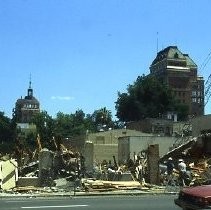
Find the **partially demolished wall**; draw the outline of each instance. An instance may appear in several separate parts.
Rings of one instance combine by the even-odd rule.
[[[7,190],[15,187],[18,179],[18,167],[17,163],[15,159],[12,159],[8,160],[1,160],[0,163],[0,189]]]

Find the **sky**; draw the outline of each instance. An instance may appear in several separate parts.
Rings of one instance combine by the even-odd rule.
[[[210,10],[211,0],[88,0],[0,0],[0,111],[10,118],[17,99],[26,96],[29,86],[30,76],[35,97],[39,100],[41,108],[54,118],[59,111],[69,115],[82,108],[85,114],[91,114],[96,110],[105,107],[112,112],[114,118],[116,113],[115,106],[118,96],[118,92],[126,92],[128,84],[133,84],[138,76],[149,74],[149,68],[158,51],[172,45],[177,46],[182,53],[188,54],[199,67],[199,75],[203,76],[206,81],[211,72],[211,61],[205,63],[211,52],[211,29],[210,25],[211,15]],[[205,109],[205,114],[211,114],[211,98]]]

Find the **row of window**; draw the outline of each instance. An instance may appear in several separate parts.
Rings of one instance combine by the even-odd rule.
[[[25,104],[24,103],[23,108],[25,108],[38,109],[39,109],[39,106],[36,104]]]
[[[195,90],[193,91],[192,92],[192,97],[202,96],[202,92],[201,91],[197,91]]]
[[[196,90],[192,91],[192,97],[199,97],[203,96],[203,95],[202,91],[194,91]],[[185,97],[186,93],[187,92],[178,91],[174,91],[174,95],[177,96],[181,96]]]
[[[186,67],[187,66],[186,61],[168,61],[168,66],[173,66]]]
[[[185,97],[186,93],[181,91],[174,91],[174,95],[176,96],[179,95],[177,96],[181,96]]]
[[[193,97],[192,100],[193,103],[199,103],[199,104],[203,103],[203,98],[199,98]],[[186,103],[186,100],[182,99],[184,100],[178,99],[179,104],[180,103],[183,102],[181,103]]]
[[[198,104],[203,103],[203,99],[202,98],[192,97],[192,102],[195,103],[200,103]]]
[[[185,99],[182,100],[178,99],[178,102],[181,103],[186,103]]]

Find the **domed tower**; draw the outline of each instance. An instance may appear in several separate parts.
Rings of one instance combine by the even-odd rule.
[[[33,90],[31,86],[31,81],[30,79],[29,86],[27,93],[27,96],[24,97],[24,100],[22,97],[16,101],[14,112],[14,116],[16,121],[16,123],[30,123],[33,115],[40,112],[40,104],[38,100],[33,96]]]

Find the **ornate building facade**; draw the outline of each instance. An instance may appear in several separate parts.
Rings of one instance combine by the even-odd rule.
[[[198,69],[197,65],[194,62],[189,56],[188,54],[184,54],[175,46],[170,46],[157,53],[157,55],[150,67],[150,73],[155,75],[165,84],[172,89],[173,93],[178,101],[182,104],[187,105],[189,109],[189,115],[199,116],[204,115],[204,81],[203,77],[199,76],[197,71]]]
[[[16,123],[22,124],[23,123],[30,123],[32,118],[35,113],[39,113],[40,111],[40,104],[38,100],[33,96],[33,90],[31,86],[31,82],[30,80],[29,87],[27,93],[27,97],[26,95],[23,99],[22,97],[16,101],[14,112],[14,116],[16,120]]]

